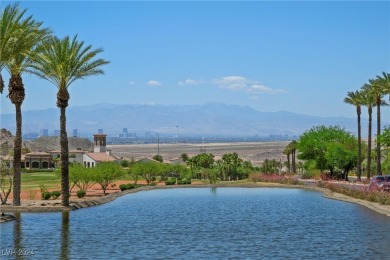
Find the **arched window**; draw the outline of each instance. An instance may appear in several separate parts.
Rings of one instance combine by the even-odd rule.
[[[40,168],[40,163],[37,161],[33,161],[32,164],[31,168]]]
[[[46,161],[44,161],[43,160],[42,165],[41,167],[46,169],[49,168],[49,163]]]

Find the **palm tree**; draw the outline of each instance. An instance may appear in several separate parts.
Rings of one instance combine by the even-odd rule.
[[[30,56],[36,51],[36,46],[50,34],[50,29],[42,29],[42,22],[37,22],[30,16],[23,19],[26,10],[21,11],[17,5],[6,7],[1,15],[1,19],[0,35],[6,37],[1,39],[1,69],[6,68],[10,75],[8,88],[9,92],[8,97],[15,106],[16,114],[16,132],[14,142],[14,160],[13,164],[14,172],[13,197],[13,206],[20,206],[21,175],[20,174],[21,163],[22,129],[22,121],[21,106],[25,97],[25,90],[21,75],[27,71],[31,64]]]
[[[292,162],[292,171],[295,175],[296,173],[296,156],[297,142],[298,141],[294,140],[290,143],[291,148]]]
[[[378,79],[370,79],[369,82],[369,88],[366,90],[368,91],[375,96],[375,100],[377,111],[377,130],[376,147],[377,159],[376,157],[377,165],[377,175],[382,175],[381,162],[381,148],[380,141],[379,137],[381,133],[381,109],[382,99],[385,93],[381,78],[376,78]]]
[[[361,181],[361,107],[363,102],[362,97],[362,93],[358,91],[352,92],[351,91],[347,93],[347,97],[345,97],[344,102],[348,104],[354,105],[356,108],[357,117],[358,135],[358,148],[357,169],[357,181]]]
[[[41,45],[37,54],[32,58],[34,62],[33,70],[31,72],[52,83],[58,88],[57,97],[57,105],[60,109],[60,135],[61,157],[61,174],[62,206],[69,206],[69,199],[70,195],[69,188],[69,173],[68,162],[69,152],[66,128],[66,110],[70,98],[68,88],[73,82],[79,79],[83,79],[88,76],[103,74],[103,70],[99,68],[109,62],[103,59],[95,59],[96,55],[102,52],[101,48],[93,50],[91,45],[85,46],[83,41],[79,42],[76,35],[71,41],[68,36],[62,39],[56,37],[52,37]]]
[[[368,110],[368,117],[369,115],[368,122],[369,120],[368,127],[368,134],[367,147],[368,145],[367,152],[367,180],[369,181],[371,177],[371,159],[372,131],[372,109],[376,104],[375,96],[370,93],[368,89],[370,88],[370,84],[365,84],[362,88],[362,93],[361,91],[362,97],[362,105],[366,106]]]
[[[16,3],[15,5],[9,5],[5,8],[1,14],[0,21],[0,93],[2,93],[4,88],[4,82],[1,73],[7,63],[12,59],[13,54],[13,48],[15,45],[15,40],[16,40],[19,27],[24,27],[20,25],[22,18],[25,14],[26,10],[21,11]],[[24,22],[29,19],[28,17]]]
[[[291,165],[290,161],[291,149],[290,144],[286,146],[283,151],[283,154],[287,156],[287,165],[288,173],[292,172],[291,171]]]
[[[377,81],[378,79],[383,88],[383,93],[389,95],[389,102],[390,100],[390,73],[388,73],[382,72],[382,76],[377,76]]]

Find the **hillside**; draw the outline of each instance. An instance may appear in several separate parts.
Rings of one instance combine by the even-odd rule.
[[[164,133],[175,134],[177,130],[181,135],[208,135],[231,136],[255,136],[282,135],[287,134],[291,136],[298,135],[316,125],[339,125],[351,132],[356,133],[356,119],[341,117],[319,117],[303,115],[284,111],[276,112],[264,112],[258,111],[248,106],[228,105],[220,103],[209,103],[202,105],[165,106],[161,105],[124,105],[100,104],[89,106],[71,107],[67,108],[67,127],[70,131],[76,127],[80,133],[87,133],[90,138],[99,128],[103,128],[105,133],[110,135],[122,132],[122,128],[128,128],[129,132],[134,132],[142,136],[148,131],[152,133]],[[23,133],[37,132],[41,129],[46,128],[52,131],[59,128],[59,109],[47,109],[45,110],[33,110],[23,112]],[[1,114],[2,126],[14,132],[15,126],[13,114]],[[367,120],[362,120],[363,137],[367,134]],[[382,125],[389,124],[384,121]]]
[[[41,137],[31,141],[25,141],[22,143],[22,147],[27,149],[32,152],[46,152],[54,150],[60,150],[60,137]],[[1,149],[0,154],[4,156],[10,154],[14,146],[14,138],[10,132],[5,129],[1,129],[1,134],[0,145]],[[93,150],[93,144],[90,140],[82,138],[69,137],[68,139],[69,145],[69,149],[72,150],[80,149],[90,151],[88,150]]]

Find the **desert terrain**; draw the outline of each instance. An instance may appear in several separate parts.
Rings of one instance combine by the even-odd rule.
[[[132,159],[136,160],[144,158],[151,158],[159,152],[165,162],[179,158],[182,153],[187,153],[190,157],[205,152],[214,154],[216,160],[220,158],[224,155],[222,154],[237,152],[242,159],[251,161],[255,165],[259,165],[266,159],[273,159],[285,161],[286,157],[282,153],[285,146],[290,142],[286,141],[281,141],[279,142],[246,142],[224,143],[200,143],[195,144],[187,143],[164,143],[159,145],[159,149],[157,144],[135,144],[113,145],[107,145],[107,149],[111,149],[113,155],[126,159]]]

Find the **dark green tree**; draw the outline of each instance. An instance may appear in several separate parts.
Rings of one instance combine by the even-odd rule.
[[[357,139],[352,134],[337,126],[316,126],[302,134],[298,141],[297,146],[299,153],[298,158],[307,161],[314,161],[316,168],[323,172],[328,169],[330,177],[335,177],[335,170],[342,170],[345,174],[351,169],[356,166],[357,158]]]

